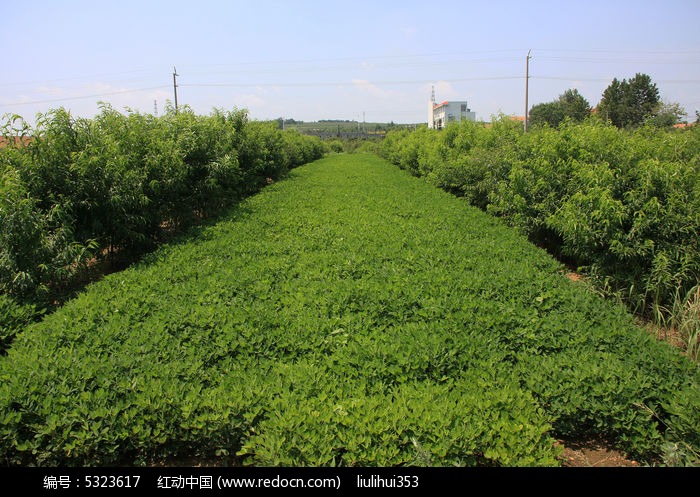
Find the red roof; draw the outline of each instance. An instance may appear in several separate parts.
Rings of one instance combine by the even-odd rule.
[[[26,136],[14,136],[10,137],[4,136],[0,136],[0,148],[7,146],[11,142],[15,145],[26,145],[32,141],[32,137]]]

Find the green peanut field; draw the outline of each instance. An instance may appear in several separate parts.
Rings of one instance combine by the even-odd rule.
[[[142,466],[195,457],[206,463],[269,466],[560,466],[561,441],[601,436],[646,464],[659,464],[672,447],[692,462],[700,450],[700,369],[679,351],[636,325],[628,309],[603,298],[584,283],[568,280],[564,266],[505,223],[372,154],[333,154],[297,168],[231,208],[219,219],[191,229],[128,268],[88,285],[76,298],[19,333],[0,363],[0,461],[3,465]]]

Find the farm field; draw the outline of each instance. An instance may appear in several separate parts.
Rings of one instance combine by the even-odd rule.
[[[413,129],[417,125],[411,124],[401,124],[373,122],[329,120],[325,121],[301,122],[296,121],[290,122],[285,121],[284,129],[293,129],[303,133],[311,133],[315,132],[324,133],[335,133],[333,132],[345,133],[360,132],[372,134],[386,134],[387,131],[393,129]]]
[[[424,129],[393,131],[381,142],[378,152],[396,165],[494,215],[585,276],[600,293],[623,303],[640,319],[677,333],[688,356],[700,363],[700,195],[700,126],[679,130],[646,125],[635,129],[620,129],[594,116],[582,122],[566,121],[556,128],[541,126],[525,133],[520,124],[504,116],[488,126],[468,122],[456,123],[441,131]]]
[[[96,282],[56,312],[21,332],[0,362],[0,461],[5,465],[149,465],[182,458],[261,466],[557,466],[562,464],[559,439],[601,437],[644,464],[694,463],[700,450],[700,369],[674,348],[637,327],[626,309],[603,299],[584,284],[567,279],[562,265],[500,221],[371,154],[338,154],[291,170],[286,177],[244,201],[216,224],[196,228],[127,269]]]

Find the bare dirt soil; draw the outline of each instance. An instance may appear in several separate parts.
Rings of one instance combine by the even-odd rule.
[[[627,457],[622,453],[614,449],[607,443],[601,440],[587,440],[583,441],[560,441],[564,448],[562,456],[562,466],[567,467],[638,467],[641,465],[636,461]]]

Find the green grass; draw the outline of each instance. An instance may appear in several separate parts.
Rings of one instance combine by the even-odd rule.
[[[198,457],[208,461],[235,456],[240,464],[318,466],[478,465],[558,466],[557,438],[602,435],[643,460],[654,461],[669,443],[678,443],[690,455],[699,448],[699,369],[677,351],[636,327],[627,312],[564,277],[560,264],[500,222],[374,156],[339,154],[301,167],[244,202],[217,224],[198,229],[127,270],[104,278],[45,320],[24,330],[0,363],[0,460],[9,465],[140,465],[171,458]]]

